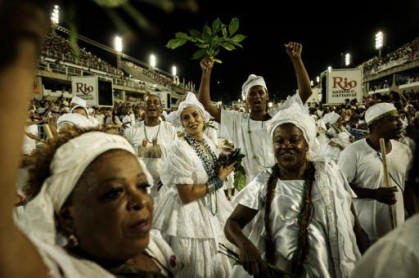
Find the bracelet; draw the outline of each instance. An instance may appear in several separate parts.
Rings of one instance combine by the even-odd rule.
[[[215,185],[213,184],[209,181],[207,183],[207,189],[208,193],[211,193],[216,191]]]
[[[207,185],[208,183],[208,191],[211,192],[215,191],[219,189],[223,186],[223,181],[217,176],[213,176],[208,180]]]

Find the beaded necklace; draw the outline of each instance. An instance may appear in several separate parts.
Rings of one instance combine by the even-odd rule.
[[[148,138],[148,136],[146,128],[145,121],[143,127],[144,128],[145,140],[146,138],[147,142],[152,144],[153,143],[153,139],[152,137],[150,141]],[[157,138],[158,136],[160,131],[161,125],[161,121],[159,124],[158,130],[154,138],[158,139]]]
[[[250,145],[253,156],[252,159],[254,159],[258,164],[260,166],[263,168],[267,168],[265,169],[271,168],[271,165],[265,165],[261,163],[260,159],[256,154],[254,150],[254,146],[252,138],[252,132],[250,126],[250,116],[249,114],[247,124],[249,137],[250,141]],[[264,120],[263,122],[262,120],[262,128],[263,126]]]
[[[205,170],[209,178],[216,175],[216,171],[219,167],[218,159],[215,154],[211,149],[204,138],[202,142],[207,153],[205,154],[196,139],[187,134],[184,138],[188,144],[192,147],[202,162]],[[215,191],[207,194],[209,195],[210,210],[213,215],[217,215],[217,196]],[[212,201],[214,196],[215,203]]]

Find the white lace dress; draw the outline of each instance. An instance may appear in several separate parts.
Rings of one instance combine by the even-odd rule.
[[[233,210],[222,189],[187,204],[182,203],[175,184],[206,184],[208,176],[204,168],[203,163],[194,150],[183,138],[178,138],[173,144],[160,173],[161,180],[168,189],[164,194],[155,208],[154,217],[154,228],[159,229],[171,246],[184,265],[183,270],[178,273],[179,277],[228,277],[231,267],[228,258],[224,255],[218,253],[218,242],[226,242],[223,230],[226,221]],[[203,137],[213,151],[217,154],[215,144],[205,136]]]

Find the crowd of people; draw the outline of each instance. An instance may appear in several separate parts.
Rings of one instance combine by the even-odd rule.
[[[100,120],[91,113],[84,100],[77,98],[56,102],[30,103],[37,61],[50,27],[47,1],[0,1],[0,37],[4,43],[0,45],[0,105],[2,113],[0,124],[14,127],[1,136],[0,155],[2,194],[0,198],[0,242],[3,250],[0,255],[0,277],[336,277],[414,277],[418,269],[417,241],[414,237],[418,229],[417,207],[419,154],[415,144],[416,103],[396,94],[367,98],[360,104],[350,100],[338,107],[308,107],[306,103],[311,94],[310,82],[302,58],[303,46],[295,41],[283,45],[295,72],[299,92],[283,102],[273,112],[268,109],[269,92],[263,77],[251,73],[241,88],[249,111],[230,111],[212,105],[210,85],[214,62],[208,57],[200,61],[202,76],[198,95],[189,92],[176,109],[164,117],[161,100],[157,94],[149,94],[145,100],[142,118],[136,116],[132,105],[121,105],[127,111],[123,117],[108,108]],[[229,201],[224,191],[234,173],[241,165],[245,170],[246,186]],[[24,140],[38,140],[32,126],[42,120],[48,135],[44,141],[24,149]],[[367,132],[357,139],[350,131],[361,128]],[[242,160],[232,156],[236,148],[245,156]],[[15,200],[17,187],[22,198]],[[20,263],[24,254],[25,264]]]

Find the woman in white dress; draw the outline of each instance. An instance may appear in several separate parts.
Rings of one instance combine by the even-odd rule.
[[[179,277],[228,277],[231,267],[227,257],[218,253],[218,243],[226,240],[223,233],[223,227],[228,216],[232,213],[232,208],[221,188],[226,178],[234,169],[233,164],[223,167],[218,164],[216,145],[204,134],[204,122],[209,120],[209,116],[193,94],[189,93],[186,99],[179,105],[179,109],[173,117],[175,124],[182,125],[186,136],[177,139],[171,147],[160,173],[161,182],[169,189],[161,198],[155,210],[154,227],[159,230],[169,243],[184,265],[183,269],[178,273]]]
[[[351,212],[351,191],[346,180],[333,161],[315,161],[307,159],[309,153],[313,159],[315,151],[316,129],[314,120],[297,105],[293,105],[289,108],[278,112],[273,119],[269,127],[277,163],[273,168],[261,173],[238,194],[234,200],[238,205],[228,220],[225,229],[226,236],[239,250],[239,257],[243,267],[237,266],[232,272],[232,277],[248,277],[248,273],[257,277],[277,277],[278,273],[274,274],[266,268],[266,263],[299,277],[347,277],[360,256],[354,231],[355,219]],[[242,232],[243,227],[252,220],[257,215],[255,228],[248,238]]]

